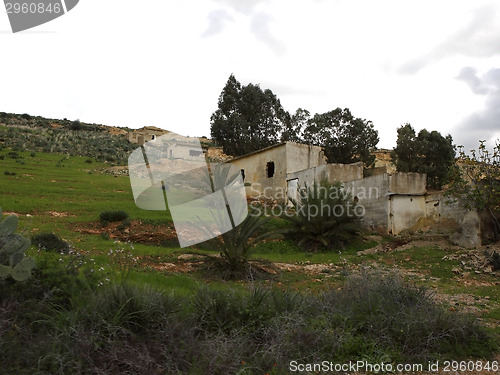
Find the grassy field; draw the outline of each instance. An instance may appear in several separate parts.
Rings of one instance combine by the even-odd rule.
[[[444,312],[457,313],[463,311],[470,313],[486,327],[486,332],[500,336],[500,280],[497,275],[476,270],[457,273],[456,268],[462,266],[460,254],[466,259],[467,251],[423,239],[386,252],[357,252],[392,243],[392,238],[369,234],[345,249],[331,249],[327,252],[306,253],[289,241],[273,240],[262,243],[255,247],[251,260],[269,271],[266,277],[249,280],[223,280],[204,266],[206,257],[218,255],[204,245],[181,250],[176,244],[169,212],[141,210],[135,206],[128,176],[103,172],[110,166],[86,157],[71,157],[59,154],[16,152],[4,148],[0,153],[0,206],[5,213],[14,213],[20,217],[20,231],[27,237],[52,231],[71,245],[71,254],[50,253],[32,246],[28,253],[47,268],[63,264],[64,276],[46,271],[42,279],[73,285],[70,276],[90,285],[83,287],[74,284],[75,291],[94,291],[84,296],[60,295],[70,305],[56,308],[61,314],[57,323],[51,318],[41,331],[51,335],[61,334],[61,342],[74,342],[69,328],[81,324],[77,330],[82,335],[90,334],[87,325],[94,315],[79,305],[103,303],[96,297],[91,297],[100,286],[121,304],[117,312],[108,306],[114,324],[123,328],[123,320],[133,325],[123,332],[107,333],[106,340],[140,340],[141,335],[132,328],[150,322],[155,328],[144,325],[144,331],[156,329],[170,335],[181,334],[176,331],[164,331],[153,324],[154,318],[146,314],[141,322],[129,322],[145,306],[162,310],[155,303],[187,305],[179,310],[186,315],[202,305],[203,317],[198,323],[187,323],[175,315],[170,315],[160,324],[202,324],[206,333],[203,349],[213,340],[220,349],[228,344],[226,356],[219,353],[221,364],[206,372],[193,363],[194,353],[183,362],[152,372],[158,362],[144,363],[144,358],[137,362],[146,369],[142,373],[220,373],[224,361],[228,361],[229,373],[258,373],[266,367],[269,373],[287,373],[283,366],[289,358],[268,358],[263,362],[253,363],[254,371],[245,357],[237,367],[230,359],[231,344],[236,353],[245,353],[243,341],[235,341],[237,326],[225,333],[203,326],[218,321],[212,314],[244,316],[252,323],[245,340],[254,340],[254,333],[264,328],[254,322],[261,320],[289,332],[287,340],[317,345],[314,337],[293,338],[293,330],[300,326],[313,330],[338,332],[324,314],[327,310],[341,329],[334,340],[322,342],[338,360],[359,359],[362,352],[373,361],[387,360],[426,359],[433,355],[458,354],[462,350],[462,357],[484,357],[489,352],[484,348],[467,350],[449,348],[441,351],[429,347],[429,353],[405,358],[394,348],[383,348],[368,327],[341,323],[340,314],[361,314],[354,305],[348,313],[330,300],[328,309],[319,307],[326,299],[321,293],[330,293],[352,283],[352,276],[375,272],[381,275],[399,275],[416,289],[404,289],[426,307],[427,299],[416,292],[421,287],[427,288]],[[25,373],[38,369],[39,373],[139,373],[132,364],[122,368],[110,365],[109,371],[93,372],[65,357],[64,350],[56,344],[58,353],[51,357],[51,351],[41,351],[37,356],[44,359]],[[296,302],[297,310],[290,307],[290,317],[308,316],[307,321],[276,320],[275,314],[286,305],[282,298],[292,298],[290,293],[299,293],[301,302]],[[103,227],[98,219],[101,212],[122,210],[129,214],[128,222],[112,224]],[[278,343],[274,343],[275,355],[299,356],[308,353],[306,349],[277,348]],[[258,288],[282,291],[286,297],[261,297],[253,295]],[[119,314],[135,297],[145,304],[125,317]],[[249,299],[239,303],[248,310],[234,307],[227,296],[232,293]],[[211,300],[193,300],[199,305],[181,300],[222,292]],[[0,342],[13,333],[0,325]],[[368,314],[392,314],[391,310],[381,308]],[[441,325],[451,324],[445,313],[440,313]],[[26,363],[14,361],[12,366],[21,372]],[[399,338],[409,346],[409,336],[404,336],[402,327]],[[396,282],[373,290],[392,290]],[[152,299],[143,301],[137,296],[138,290]],[[248,311],[254,302],[258,317]],[[207,357],[201,356],[198,363],[206,365]],[[105,345],[101,336],[95,346]],[[279,220],[274,220],[270,226],[280,226]],[[360,331],[371,339],[363,341]],[[95,366],[102,366],[89,354]],[[101,327],[91,326],[104,335]],[[158,297],[154,291],[160,291],[163,297]],[[419,348],[428,344],[414,343]],[[385,332],[394,339],[394,332]],[[119,348],[113,355],[120,357]],[[315,311],[315,315],[308,315],[307,311]],[[46,315],[55,311],[47,308]],[[219,301],[216,309],[212,301]],[[147,352],[158,361],[154,353]],[[137,290],[127,290],[133,285]]]

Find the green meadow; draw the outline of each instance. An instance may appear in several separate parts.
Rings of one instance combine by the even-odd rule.
[[[289,361],[296,360],[303,362],[365,360],[375,363],[424,362],[432,360],[454,359],[497,360],[500,311],[500,280],[495,273],[471,272],[464,278],[453,271],[461,262],[449,255],[467,251],[447,249],[429,242],[391,252],[357,253],[391,242],[392,238],[369,233],[347,247],[312,253],[305,252],[290,240],[267,240],[254,247],[250,262],[269,272],[238,280],[225,280],[209,264],[219,255],[205,243],[181,250],[177,244],[169,211],[144,211],[135,205],[128,176],[109,173],[110,165],[91,158],[2,148],[0,152],[0,206],[5,213],[19,216],[18,232],[29,238],[40,234],[53,233],[68,243],[70,250],[62,253],[32,245],[26,253],[38,262],[31,279],[23,282],[0,281],[0,374],[287,374]],[[129,218],[116,223],[101,223],[100,214],[106,211],[125,211]],[[268,224],[268,229],[279,228],[283,223],[277,217]]]

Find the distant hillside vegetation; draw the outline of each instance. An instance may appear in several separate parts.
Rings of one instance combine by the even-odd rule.
[[[0,146],[11,148],[17,151],[22,150],[68,154],[74,156],[84,156],[93,158],[99,161],[106,162],[116,165],[126,165],[129,154],[138,146],[129,143],[126,134],[127,128],[117,128],[94,124],[89,124],[78,121],[51,119],[25,114],[13,114],[0,112]],[[120,129],[122,134],[110,134],[115,133]]]

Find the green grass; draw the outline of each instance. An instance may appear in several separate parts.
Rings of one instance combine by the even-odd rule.
[[[80,296],[86,302],[88,290],[96,290],[98,283],[105,287],[114,283],[125,282],[137,288],[151,288],[173,298],[188,299],[208,287],[211,291],[230,292],[243,296],[248,295],[248,286],[273,285],[279,290],[296,290],[307,296],[317,296],[326,291],[341,288],[350,277],[366,267],[396,269],[415,271],[422,275],[410,281],[450,294],[464,293],[482,297],[489,296],[488,312],[479,314],[487,322],[498,326],[489,330],[499,335],[498,322],[500,318],[500,289],[492,286],[499,279],[489,275],[471,273],[470,279],[478,283],[465,286],[452,271],[460,261],[443,259],[448,252],[436,246],[413,247],[406,250],[358,256],[357,252],[377,245],[376,241],[358,241],[345,248],[334,248],[314,253],[307,253],[288,240],[263,242],[252,249],[250,259],[303,265],[324,264],[324,271],[317,274],[294,271],[285,271],[262,280],[225,281],[201,270],[185,273],[155,269],[163,263],[179,263],[178,255],[188,253],[212,256],[216,253],[202,244],[186,249],[171,246],[163,247],[137,243],[133,244],[116,243],[97,234],[82,234],[74,229],[79,226],[99,225],[99,213],[106,211],[125,211],[131,220],[138,220],[159,230],[172,224],[169,212],[141,210],[135,206],[129,180],[126,176],[114,176],[102,172],[110,165],[98,162],[86,163],[87,157],[67,157],[63,155],[38,152],[32,158],[30,151],[18,152],[22,159],[13,159],[7,156],[11,150],[3,148],[0,153],[5,158],[0,161],[0,206],[3,210],[20,213],[20,228],[26,236],[47,232],[54,233],[66,241],[78,252],[84,254],[85,263],[69,277],[55,271],[43,276],[46,284],[37,285],[33,292],[38,299],[45,287],[54,285],[60,289],[57,301],[65,299],[78,305]],[[345,358],[350,354],[359,360],[359,350],[365,350],[367,356],[377,356],[376,349],[390,357],[391,348],[374,344],[376,337],[365,341],[365,337],[345,332],[345,336],[335,338],[342,341]],[[33,246],[28,253],[43,263],[54,264],[73,265],[71,255],[47,254],[39,255]],[[46,336],[61,334],[68,346],[72,339],[70,326],[60,322],[62,331],[52,330]],[[266,225],[268,230],[279,229],[284,225],[282,220],[274,218]],[[67,308],[71,311],[60,317],[70,322],[81,312]],[[308,328],[315,329],[325,323],[311,318]],[[233,337],[217,338],[236,345],[243,345]],[[283,329],[293,336],[292,322]],[[295,322],[300,327],[301,319],[297,314]],[[15,172],[14,176],[4,175],[4,171]],[[53,346],[64,351],[54,340]],[[71,295],[78,289],[81,296]],[[54,374],[60,370],[46,370]],[[390,242],[385,236],[381,242]],[[309,335],[301,337],[307,342]],[[48,354],[41,349],[41,356]],[[91,276],[86,282],[84,275]],[[330,263],[337,267],[329,268]],[[221,343],[216,340],[215,347]],[[15,161],[22,160],[24,165]]]

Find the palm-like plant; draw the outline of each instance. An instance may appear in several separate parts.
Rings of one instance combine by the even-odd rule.
[[[297,199],[290,199],[294,207],[283,216],[289,223],[287,230],[288,235],[310,251],[317,251],[321,248],[328,248],[334,246],[341,246],[355,238],[359,233],[360,222],[361,216],[357,215],[356,203],[349,192],[343,189],[340,183],[331,183],[323,179],[319,184],[315,181],[313,185],[298,189]]]
[[[222,234],[211,241],[220,253],[224,272],[231,278],[237,277],[245,274],[248,269],[248,260],[253,246],[265,239],[276,238],[281,236],[279,233],[266,231],[262,232],[259,230],[272,218],[266,217],[248,215],[241,223],[232,230]]]

